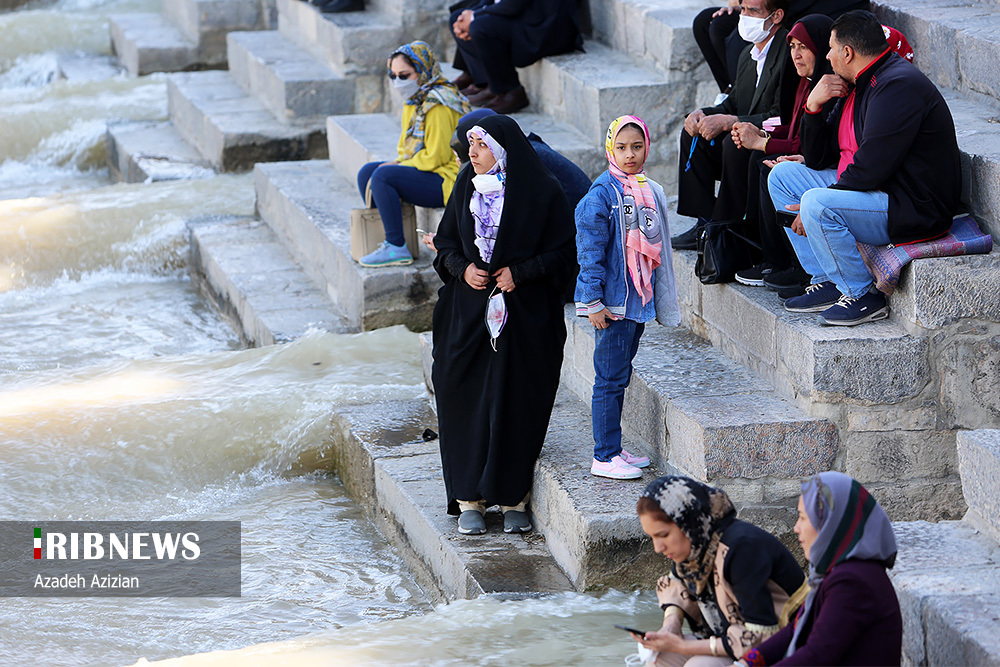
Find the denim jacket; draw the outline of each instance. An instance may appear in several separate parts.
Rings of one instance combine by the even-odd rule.
[[[577,250],[580,267],[575,294],[578,315],[583,316],[598,312],[606,307],[613,315],[643,322],[652,319],[653,314],[659,323],[668,326],[675,326],[681,322],[673,270],[669,228],[666,213],[666,199],[662,186],[649,179],[660,218],[662,246],[660,266],[655,270],[653,282],[654,296],[653,303],[644,307],[628,273],[624,245],[626,222],[623,213],[623,186],[606,170],[595,180],[587,194],[578,204],[575,213]]]

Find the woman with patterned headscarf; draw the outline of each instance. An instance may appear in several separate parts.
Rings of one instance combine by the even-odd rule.
[[[391,162],[372,162],[363,166],[358,174],[358,186],[363,198],[370,184],[373,200],[381,216],[386,240],[379,248],[359,260],[360,265],[372,267],[409,264],[414,260],[406,245],[402,225],[401,200],[423,207],[438,208],[444,206],[449,197],[459,169],[449,142],[460,117],[471,109],[466,99],[455,86],[442,76],[436,59],[428,44],[419,40],[399,47],[388,59],[388,75],[393,87],[403,100],[402,131],[397,148],[398,160]]]
[[[735,509],[724,491],[682,476],[664,476],[650,483],[636,505],[643,529],[653,540],[654,550],[673,561],[672,573],[659,578],[656,595],[665,614],[662,629],[636,638],[648,653],[648,664],[660,667],[711,667],[729,665],[778,631],[786,602],[802,587],[804,576],[793,556],[775,537],[757,527],[737,519]],[[681,626],[686,619],[694,636],[682,634]]]
[[[897,596],[885,570],[894,566],[897,548],[891,522],[883,509],[864,487],[847,474],[826,471],[803,482],[795,531],[809,561],[808,593],[795,621],[742,658],[746,665],[899,665],[901,661],[902,621]]]

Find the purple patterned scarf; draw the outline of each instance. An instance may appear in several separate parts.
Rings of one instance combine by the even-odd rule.
[[[477,125],[468,131],[467,136],[471,144],[471,136],[476,135],[488,146],[496,161],[492,168],[485,174],[475,176],[472,180],[475,189],[470,199],[469,208],[475,221],[474,229],[476,236],[474,243],[479,250],[482,260],[488,264],[491,259],[501,220],[505,193],[506,165],[506,151],[481,127]]]

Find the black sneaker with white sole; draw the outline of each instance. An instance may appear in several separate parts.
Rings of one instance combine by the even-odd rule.
[[[764,277],[763,281],[763,285],[769,289],[775,291],[786,290],[792,288],[804,288],[810,284],[811,280],[811,276],[798,267],[794,267],[777,271],[773,271]]]
[[[768,263],[765,262],[747,269],[736,272],[735,277],[736,281],[744,285],[751,286],[762,286],[765,280],[775,269]]]
[[[886,319],[889,315],[889,309],[884,295],[877,291],[871,291],[857,298],[842,296],[834,305],[820,313],[818,320],[821,324],[836,326],[853,326],[864,323]]]

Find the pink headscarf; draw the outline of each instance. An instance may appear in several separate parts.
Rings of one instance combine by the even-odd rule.
[[[653,298],[653,273],[660,264],[662,245],[662,239],[659,232],[660,226],[656,225],[655,236],[651,238],[646,235],[644,227],[641,223],[637,226],[630,226],[626,231],[626,262],[634,285],[641,298],[644,305]],[[650,146],[650,140],[648,130],[644,122],[636,116],[626,115],[613,120],[609,128],[606,140],[606,155],[608,159],[610,173],[622,184],[625,194],[633,197],[639,210],[638,220],[643,220],[641,213],[643,209],[650,209],[655,213],[656,207],[653,192],[642,169],[636,174],[627,174],[616,164],[613,151],[615,138],[624,126],[631,123],[641,128],[643,133],[647,159]]]

